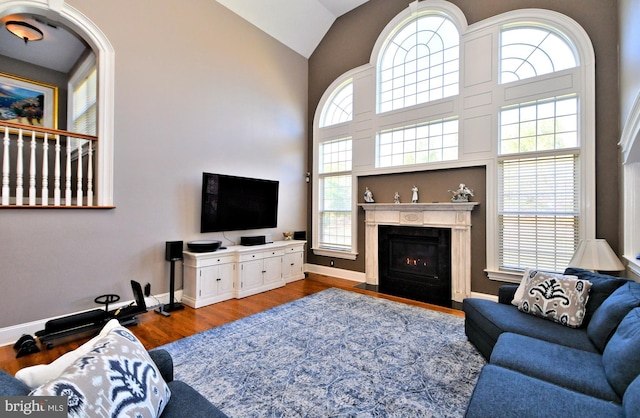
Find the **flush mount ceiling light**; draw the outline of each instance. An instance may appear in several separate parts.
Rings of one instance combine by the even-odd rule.
[[[28,23],[21,21],[7,21],[5,25],[7,30],[16,36],[24,40],[25,44],[29,41],[37,41],[43,39],[43,32],[36,27]]]

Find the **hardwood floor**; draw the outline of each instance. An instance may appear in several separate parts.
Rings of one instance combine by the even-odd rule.
[[[241,299],[234,299],[197,309],[187,307],[183,310],[172,312],[169,318],[152,312],[139,315],[139,324],[131,327],[131,331],[137,336],[148,350],[206,330],[271,308],[329,288],[334,287],[430,309],[462,316],[462,311],[446,308],[357,288],[355,282],[316,274],[309,274],[306,279],[290,283],[283,287]],[[76,348],[89,339],[85,338],[57,346],[49,350],[42,348],[40,352],[15,359],[16,352],[11,345],[0,347],[0,368],[12,374],[21,368],[37,364],[49,363],[65,353]]]

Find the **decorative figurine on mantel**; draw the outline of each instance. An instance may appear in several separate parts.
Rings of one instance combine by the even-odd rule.
[[[459,186],[458,190],[449,190],[452,194],[451,202],[469,202],[469,196],[474,197],[473,190],[468,188],[463,182]]]
[[[367,188],[369,187],[365,187],[364,197],[364,201],[368,203],[374,203],[373,193]]]
[[[394,202],[395,204],[399,204],[400,202],[400,196],[398,192],[395,192],[394,198]]]
[[[411,190],[412,192],[412,203],[418,203],[418,188],[414,185]]]

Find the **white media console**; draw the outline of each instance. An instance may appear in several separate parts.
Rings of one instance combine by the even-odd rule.
[[[305,278],[303,269],[304,259],[304,246],[307,241],[289,240],[254,246],[232,246],[212,252],[198,253],[187,251],[183,252],[184,274],[184,285],[182,301],[186,305],[196,308],[234,298],[241,298],[283,286],[287,283]]]

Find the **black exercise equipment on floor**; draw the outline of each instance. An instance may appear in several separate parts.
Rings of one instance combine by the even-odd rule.
[[[147,309],[141,285],[138,282],[131,280],[131,286],[134,294],[135,302],[128,306],[110,311],[108,309],[109,304],[119,301],[119,296],[111,294],[99,296],[95,300],[96,303],[100,303],[105,305],[105,309],[96,309],[51,320],[45,322],[45,329],[37,332],[35,334],[42,345],[50,349],[57,345],[80,338],[93,336],[111,319],[115,318],[123,325],[133,325],[137,324],[137,315],[147,312]]]

